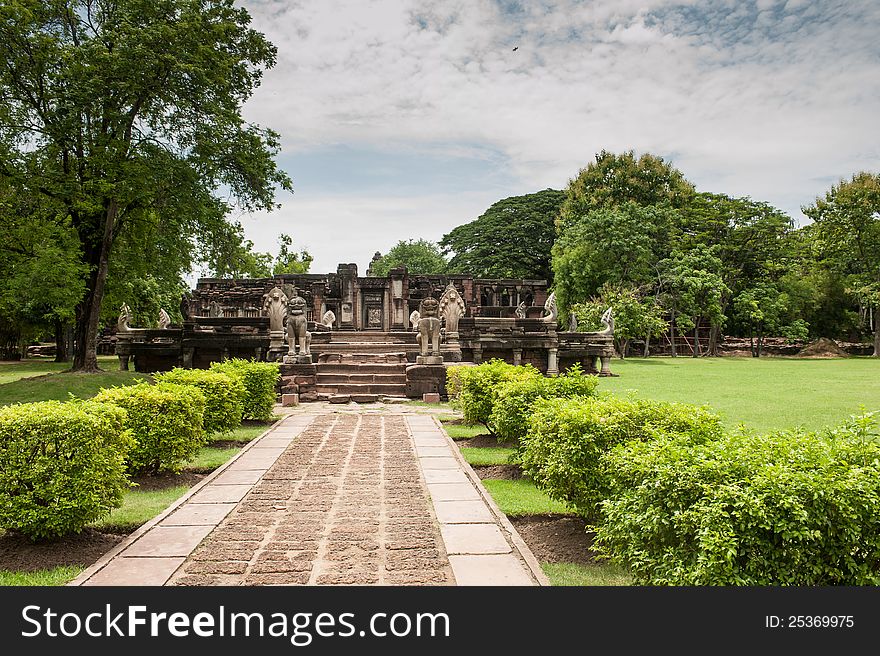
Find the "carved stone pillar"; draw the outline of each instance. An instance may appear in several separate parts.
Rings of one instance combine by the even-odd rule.
[[[389,294],[391,305],[391,324],[390,329],[393,331],[400,331],[407,330],[408,320],[408,274],[406,268],[397,268],[391,270],[389,274],[390,284]]]
[[[356,320],[356,316],[360,309],[357,306],[357,264],[338,264],[337,273],[341,280],[340,330],[355,330],[357,326]]]
[[[512,349],[513,353],[514,365],[518,366],[522,364],[522,350],[523,349],[519,348]]]
[[[600,356],[601,368],[598,376],[611,376],[615,375],[611,372],[610,364],[611,360],[611,356]]]
[[[558,363],[558,348],[548,348],[548,355],[547,376],[558,376],[559,372]]]

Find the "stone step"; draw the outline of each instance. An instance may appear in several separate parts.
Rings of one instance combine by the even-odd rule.
[[[394,396],[406,396],[406,384],[390,384],[368,383],[359,384],[351,383],[344,383],[336,385],[318,385],[315,391],[319,394],[370,394]]]
[[[403,344],[416,343],[416,333],[404,331],[385,332],[375,331],[336,331],[331,334],[330,343],[396,343]]]
[[[371,343],[351,342],[333,342],[325,344],[312,345],[312,352],[329,353],[401,353],[417,351],[419,347],[415,342],[403,344],[399,343],[391,343],[375,342]]]
[[[406,384],[406,376],[405,371],[400,373],[368,373],[357,370],[350,370],[349,372],[343,373],[324,373],[319,371],[317,378],[317,385],[348,383],[369,383],[392,384]]]
[[[346,374],[350,373],[400,375],[405,375],[407,363],[356,363],[344,362],[342,363],[319,363],[318,368],[318,374]]]

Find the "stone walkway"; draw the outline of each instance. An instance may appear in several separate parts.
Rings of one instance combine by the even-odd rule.
[[[392,408],[354,405],[338,408],[300,406],[153,521],[143,526],[69,585],[544,585],[548,583],[531,553],[479,483],[478,479],[433,417]]]

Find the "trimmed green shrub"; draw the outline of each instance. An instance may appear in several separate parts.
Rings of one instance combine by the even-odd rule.
[[[453,377],[454,388],[457,392],[453,399],[453,405],[462,411],[466,422],[472,424],[482,423],[491,429],[490,420],[492,410],[500,385],[510,381],[542,377],[541,371],[530,365],[517,366],[509,364],[499,359],[494,359],[476,366],[453,368],[457,370]]]
[[[87,523],[99,519],[121,505],[124,491],[130,486],[125,474],[125,457],[132,442],[131,433],[124,428],[125,412],[118,408],[89,401],[73,402],[46,401],[0,407],[0,527],[19,532],[33,539],[54,538],[80,531]]]
[[[277,396],[276,389],[280,373],[280,365],[275,362],[260,362],[236,358],[212,364],[210,370],[226,374],[238,378],[245,388],[245,394],[243,402],[243,418],[261,421],[268,421],[272,419]]]
[[[246,395],[245,387],[238,377],[216,371],[176,368],[170,371],[156,374],[153,376],[156,381],[193,386],[201,390],[205,397],[204,420],[204,430],[207,435],[231,432],[241,424],[243,405]]]
[[[557,377],[529,377],[504,383],[497,390],[490,417],[490,428],[498,437],[500,441],[513,441],[522,440],[527,434],[533,404],[540,398],[561,398],[586,397],[594,395],[598,382],[597,376],[585,376],[579,366],[573,366],[565,373]]]
[[[103,389],[94,397],[96,401],[122,408],[126,411],[126,427],[130,429],[134,438],[134,444],[128,454],[128,467],[131,472],[179,471],[183,464],[195,457],[199,449],[205,442],[203,423],[205,404],[205,395],[197,387],[163,382],[155,385],[141,384],[107,389]]]
[[[597,517],[601,501],[607,497],[609,482],[600,457],[614,446],[631,440],[646,441],[667,434],[679,434],[694,442],[716,439],[722,435],[720,417],[706,409],[684,404],[625,399],[606,396],[593,398],[539,399],[533,405],[528,432],[522,443],[521,456],[523,471],[532,477],[536,485],[555,499],[568,503],[590,521]]]
[[[603,459],[610,477],[611,497],[603,505],[603,520],[597,531],[597,542],[605,554],[628,567],[637,583],[669,585],[878,585],[880,578],[880,448],[870,437],[864,422],[857,420],[837,430],[821,434],[792,431],[761,436],[739,433],[699,445],[674,437],[649,443],[630,442],[613,450]]]

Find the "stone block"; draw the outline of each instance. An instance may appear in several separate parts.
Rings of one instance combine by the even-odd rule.
[[[310,402],[314,402],[318,400],[318,394],[315,392],[301,392],[299,395],[299,400],[301,403]]]
[[[329,397],[329,402],[335,404],[344,404],[348,403],[351,399],[350,395],[333,395]]]
[[[428,403],[441,403],[440,393],[423,393],[422,398],[423,402]]]
[[[372,394],[350,394],[350,400],[357,403],[374,403],[378,401],[378,395]]]
[[[286,393],[282,395],[282,406],[295,406],[299,405],[300,399],[298,393]]]

